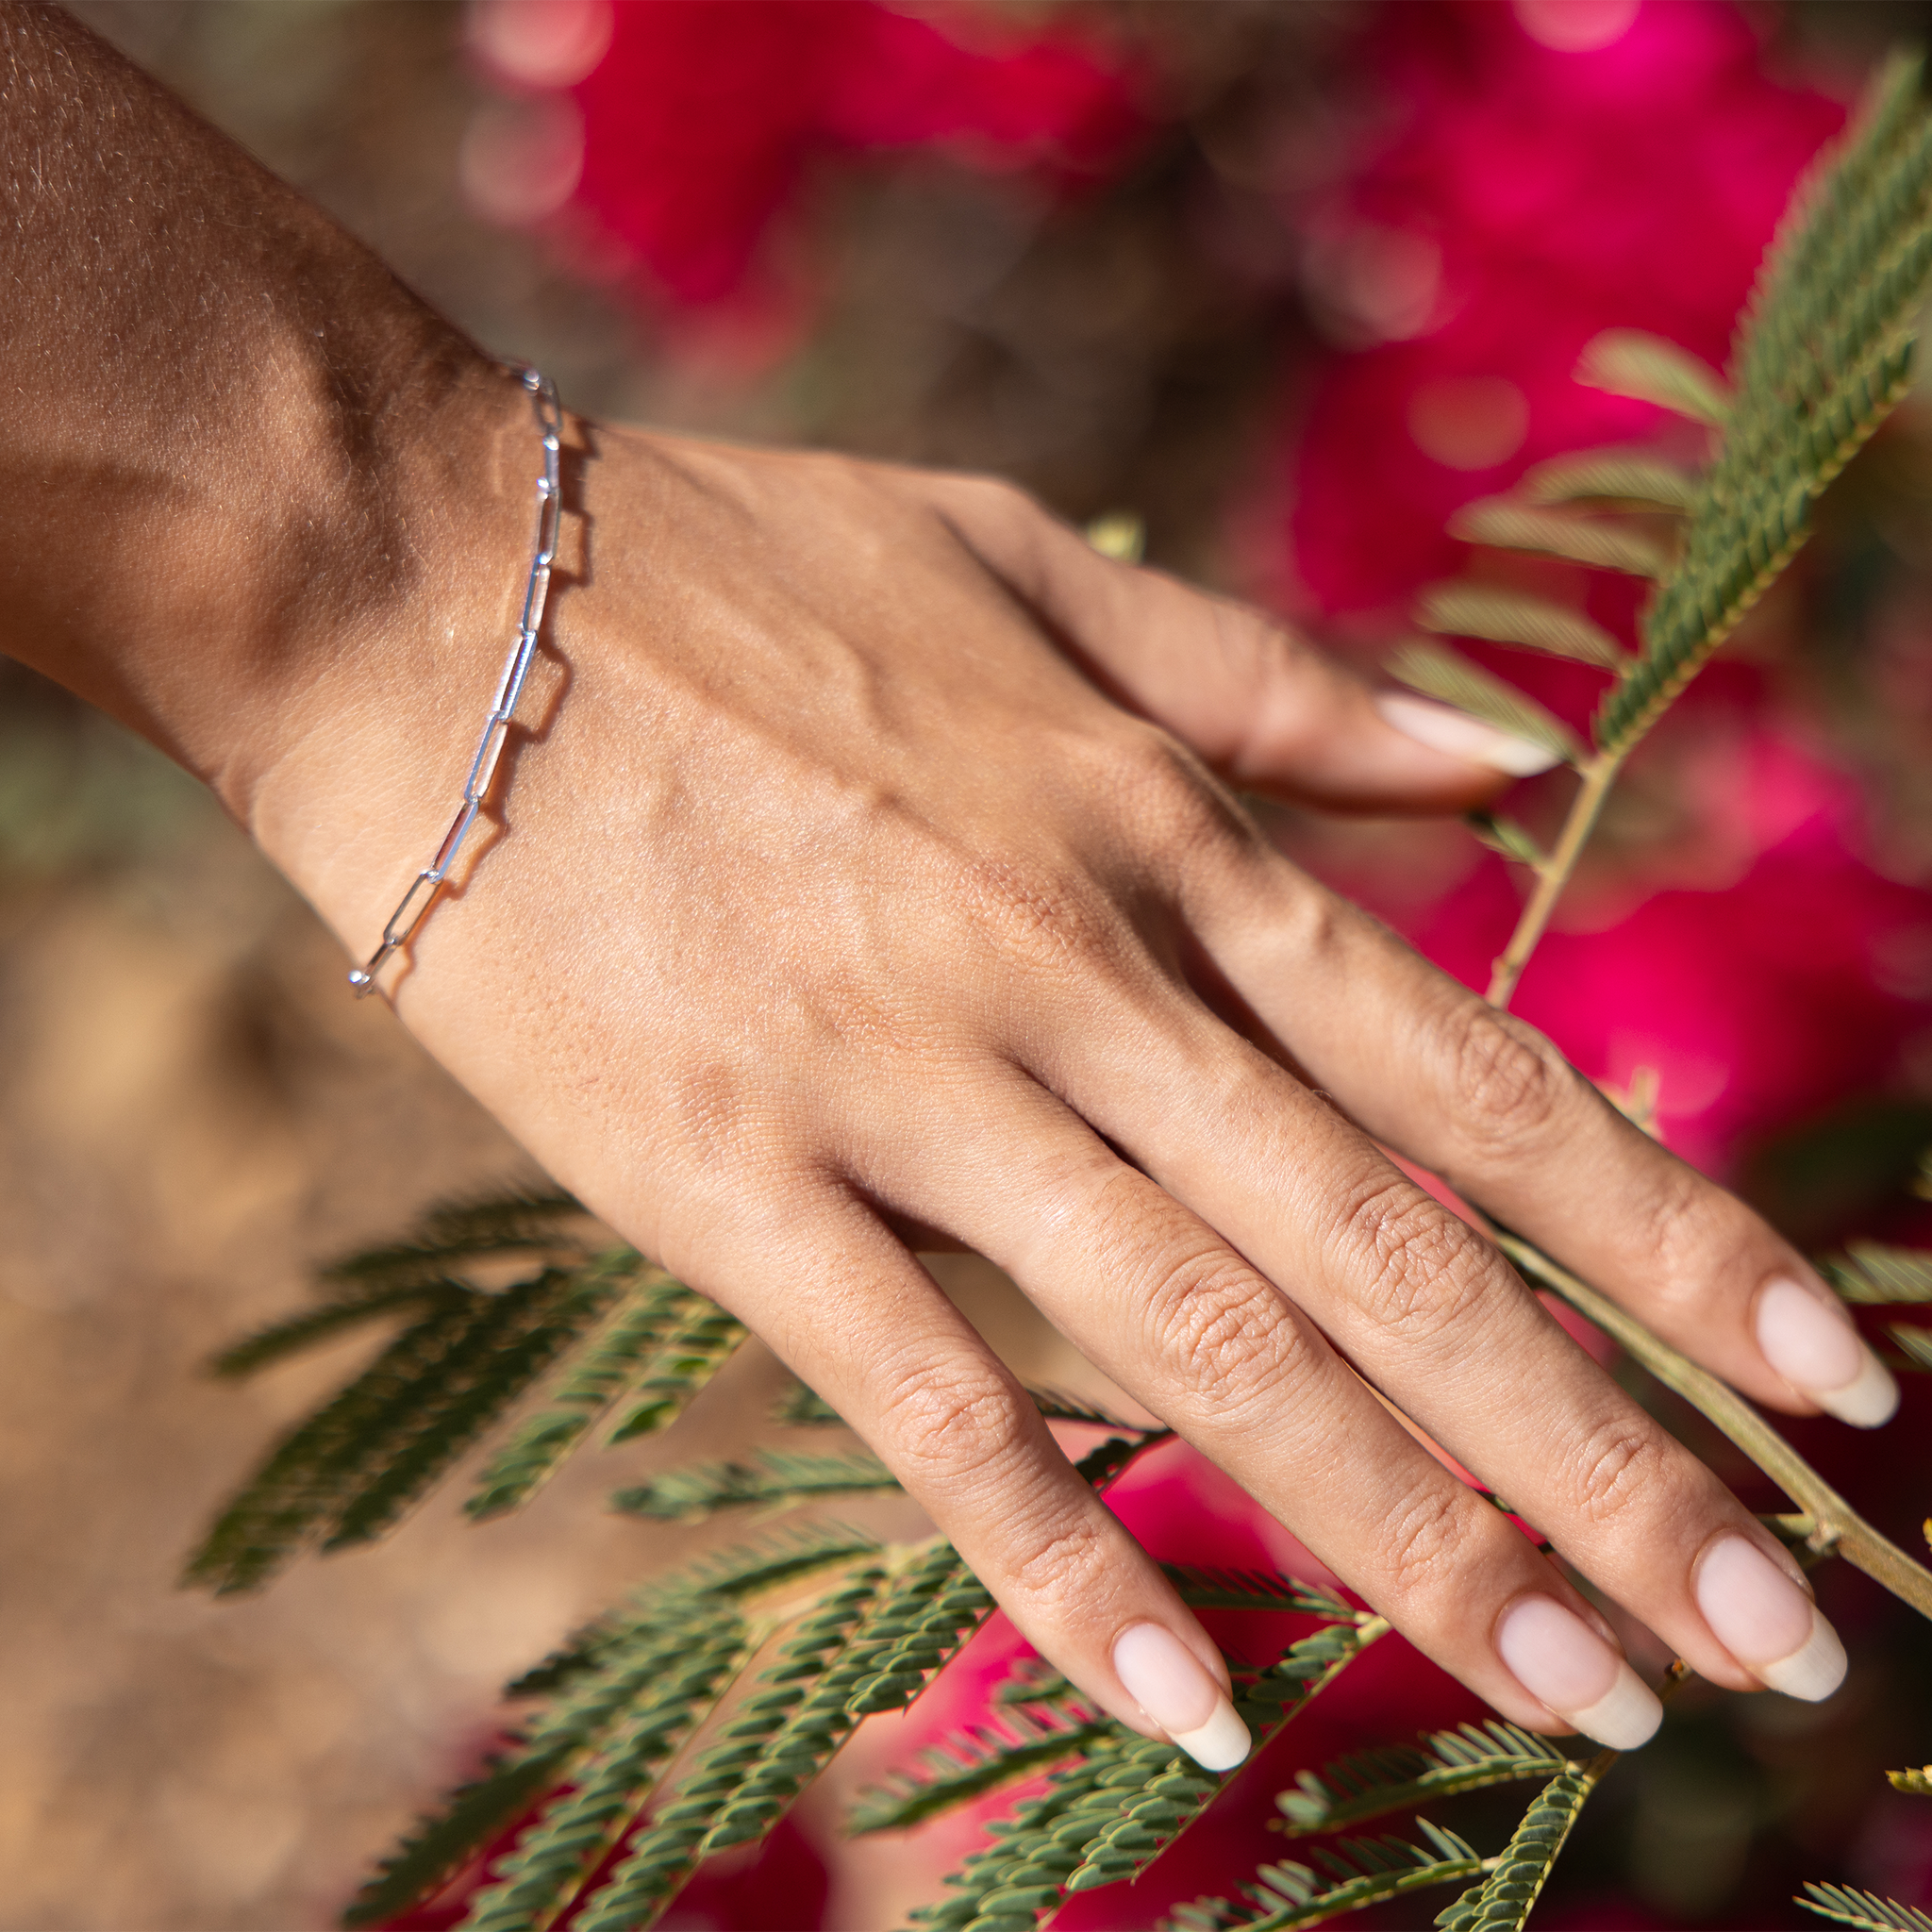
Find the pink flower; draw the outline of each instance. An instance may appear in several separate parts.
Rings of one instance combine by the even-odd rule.
[[[1121,63],[1091,37],[1066,25],[1025,31],[989,8],[958,6],[939,23],[866,0],[655,0],[608,10],[603,54],[571,87],[580,155],[573,205],[660,292],[682,304],[713,304],[742,290],[771,223],[797,198],[818,160],[936,146],[982,169],[1028,169],[1065,183],[1114,162],[1141,125]],[[525,36],[492,14],[484,48],[530,46],[529,70],[542,78],[559,71],[547,38]],[[497,0],[497,8],[530,8],[543,0]],[[588,27],[570,42],[595,47]]]

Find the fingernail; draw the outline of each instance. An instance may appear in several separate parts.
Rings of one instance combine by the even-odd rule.
[[[1727,1536],[1707,1552],[1697,1572],[1695,1597],[1709,1627],[1734,1657],[1770,1688],[1804,1701],[1819,1702],[1836,1690],[1845,1675],[1847,1661],[1842,1642],[1805,1592],[1769,1557],[1741,1536]]]
[[[1616,1650],[1574,1614],[1549,1596],[1532,1595],[1519,1600],[1506,1614],[1496,1635],[1498,1653],[1523,1687],[1582,1733],[1614,1749],[1629,1751],[1648,1741],[1661,1722],[1662,1705]]]
[[[1757,1338],[1761,1351],[1777,1373],[1839,1420],[1868,1429],[1888,1422],[1899,1405],[1896,1380],[1858,1336],[1850,1319],[1840,1307],[1794,1280],[1780,1278],[1771,1281],[1760,1292],[1756,1318]]]
[[[1453,708],[1402,692],[1377,692],[1373,700],[1384,721],[1405,735],[1433,750],[1519,777],[1546,772],[1562,761],[1559,753],[1546,745],[1515,737]]]
[[[1115,1643],[1112,1659],[1119,1679],[1147,1717],[1204,1768],[1215,1772],[1228,1771],[1247,1758],[1251,1742],[1249,1731],[1214,1678],[1187,1646],[1161,1625],[1146,1623],[1130,1627]]]

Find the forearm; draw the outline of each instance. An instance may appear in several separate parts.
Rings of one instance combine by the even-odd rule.
[[[475,348],[408,292],[369,251],[58,9],[0,0],[0,352],[10,393],[0,429],[0,481],[9,511],[0,540],[0,646],[159,742],[249,819],[258,779],[308,721],[308,695],[369,650],[446,650],[464,615],[458,541],[514,548],[527,505],[527,464],[496,448],[514,440],[510,397]],[[456,531],[453,505],[482,512]]]

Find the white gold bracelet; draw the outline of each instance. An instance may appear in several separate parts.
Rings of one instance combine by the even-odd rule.
[[[358,999],[373,991],[375,975],[394,952],[407,943],[428,912],[490,791],[534,651],[542,619],[558,535],[560,404],[554,383],[532,367],[522,372],[541,437],[544,467],[537,484],[538,511],[534,548],[517,636],[505,664],[457,813],[428,866],[416,875],[384,928],[380,943],[363,966],[350,970],[348,978]]]

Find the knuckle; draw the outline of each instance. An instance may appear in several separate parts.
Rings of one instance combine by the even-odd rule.
[[[1224,1418],[1266,1398],[1307,1366],[1312,1344],[1287,1303],[1265,1279],[1228,1250],[1211,1248],[1166,1259],[1146,1306],[1154,1356],[1184,1400]]]
[[[1668,1168],[1643,1208],[1642,1251],[1648,1258],[1646,1290],[1652,1303],[1651,1319],[1674,1323],[1708,1316],[1710,1290],[1742,1244],[1736,1239],[1720,1241],[1710,1209],[1710,1189],[1691,1169],[1674,1166]]]
[[[1235,802],[1194,754],[1165,731],[1154,725],[1128,724],[1108,737],[1101,778],[1123,822],[1160,849],[1184,853],[1244,839],[1248,824]]]
[[[1454,1589],[1466,1539],[1467,1491],[1457,1491],[1438,1481],[1428,1481],[1410,1492],[1388,1524],[1381,1555],[1391,1597],[1406,1599],[1433,1596]]]
[[[982,1484],[988,1474],[1012,1462],[1033,1437],[1036,1415],[1009,1381],[977,1363],[921,1361],[907,1369],[881,1405],[880,1429],[913,1485],[943,1490]]]
[[[1508,1157],[1529,1151],[1553,1127],[1574,1089],[1575,1076],[1549,1041],[1510,1016],[1473,1001],[1463,1007],[1453,1027],[1451,1041],[1453,1090],[1462,1104],[1464,1125],[1487,1156]]]
[[[1365,1184],[1344,1207],[1338,1236],[1342,1276],[1354,1284],[1353,1301],[1379,1326],[1412,1343],[1423,1343],[1457,1329],[1479,1311],[1495,1288],[1497,1276],[1485,1244],[1469,1225],[1397,1174]]]
[[[1075,862],[984,855],[966,858],[954,883],[954,899],[997,953],[1027,966],[1087,970],[1124,954],[1128,938],[1124,915],[1091,876]]]
[[[1005,1557],[1011,1590],[1056,1622],[1082,1621],[1099,1592],[1096,1578],[1106,1570],[1108,1555],[1099,1524],[1083,1519],[1057,1517],[1049,1523],[1009,1524],[1006,1532],[1011,1546]]]
[[[1674,1461],[1657,1426],[1640,1414],[1614,1416],[1581,1439],[1574,1451],[1564,1485],[1571,1507],[1581,1519],[1599,1526],[1615,1524],[1640,1499],[1647,1510],[1668,1501],[1675,1490]]]

